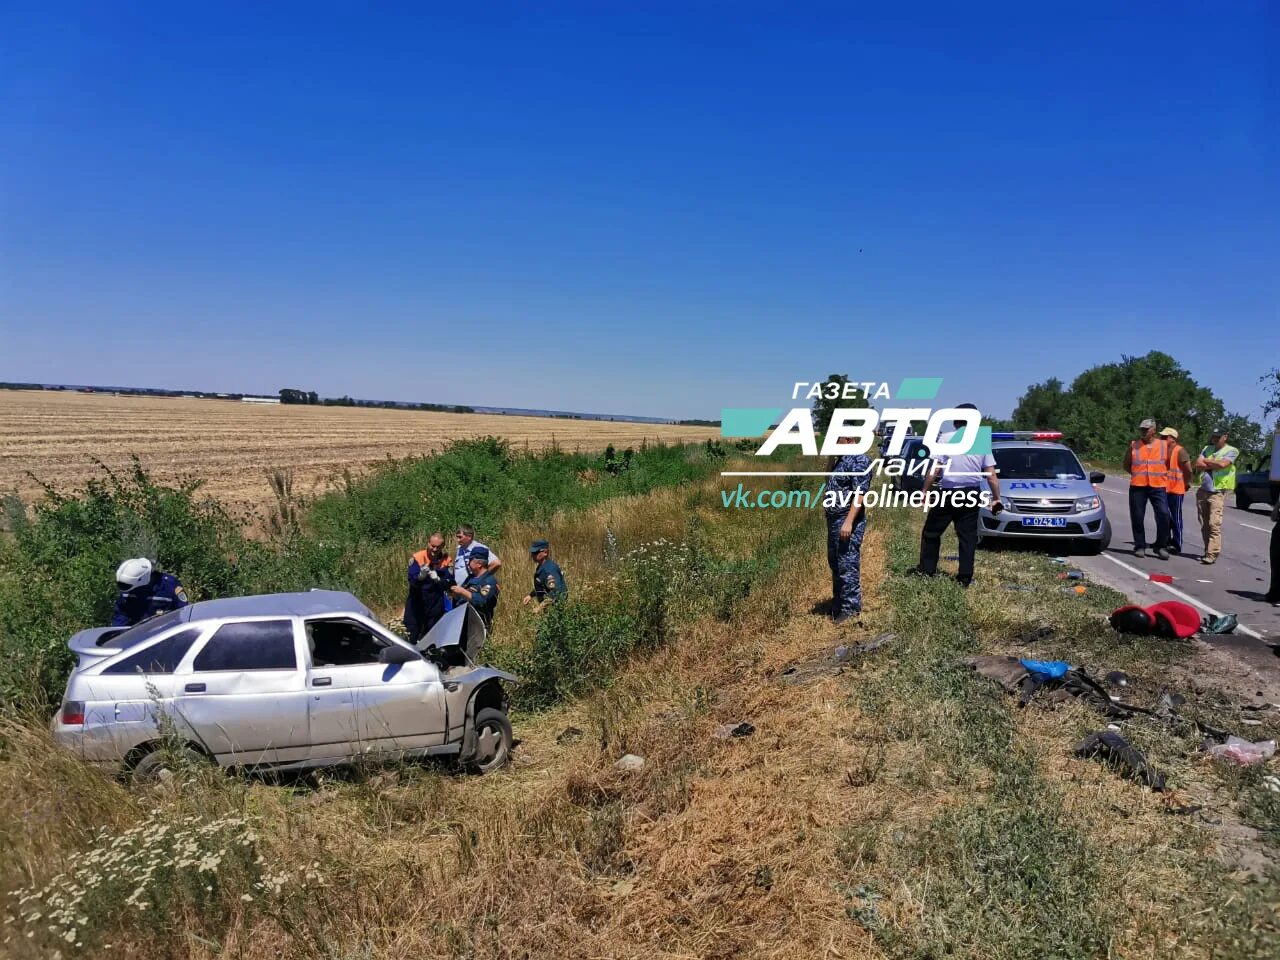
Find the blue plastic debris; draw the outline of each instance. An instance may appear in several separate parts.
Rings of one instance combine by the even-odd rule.
[[[1071,669],[1070,664],[1064,661],[1044,661],[1024,659],[1020,659],[1021,665],[1031,672],[1053,679],[1061,678],[1067,671]]]

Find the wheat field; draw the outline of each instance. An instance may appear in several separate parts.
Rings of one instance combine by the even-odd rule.
[[[58,490],[74,489],[99,472],[95,460],[113,469],[127,468],[133,454],[160,480],[192,475],[206,481],[206,490],[229,506],[253,506],[271,500],[267,471],[291,467],[299,493],[322,493],[345,469],[357,472],[385,458],[400,458],[433,452],[452,440],[489,435],[504,437],[514,444],[542,448],[554,442],[567,449],[596,450],[613,443],[620,449],[647,441],[688,442],[718,436],[717,428],[484,414],[461,414],[345,407],[282,406],[234,401],[142,397],[66,392],[0,390],[0,492],[15,492],[28,503],[39,496],[42,482]]]

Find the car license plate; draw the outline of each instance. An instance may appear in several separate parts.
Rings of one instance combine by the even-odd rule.
[[[1065,527],[1067,523],[1066,518],[1056,517],[1024,517],[1021,521],[1023,527]]]

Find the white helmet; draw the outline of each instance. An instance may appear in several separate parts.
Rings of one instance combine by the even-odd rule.
[[[120,565],[116,572],[116,580],[120,589],[124,591],[132,590],[149,582],[153,571],[153,566],[150,560],[146,558],[136,558],[127,560]]]

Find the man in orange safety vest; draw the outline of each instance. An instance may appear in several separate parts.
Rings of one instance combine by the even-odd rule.
[[[1185,495],[1194,476],[1188,452],[1180,443],[1178,431],[1172,427],[1166,427],[1159,432],[1161,437],[1167,439],[1171,445],[1166,491],[1166,495],[1170,516],[1170,533],[1168,547],[1170,553],[1180,554],[1183,549],[1183,508]]]
[[[1148,417],[1139,424],[1140,440],[1131,442],[1124,456],[1124,467],[1131,477],[1129,491],[1129,509],[1133,535],[1134,557],[1145,557],[1150,555],[1147,548],[1144,526],[1146,507],[1150,503],[1156,519],[1156,534],[1153,546],[1155,556],[1166,561],[1169,555],[1166,551],[1169,536],[1170,516],[1166,492],[1171,451],[1170,440],[1156,436],[1156,423]]]

